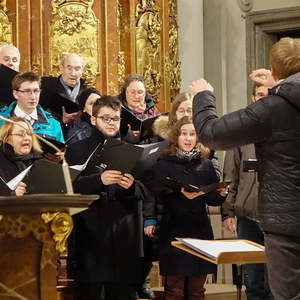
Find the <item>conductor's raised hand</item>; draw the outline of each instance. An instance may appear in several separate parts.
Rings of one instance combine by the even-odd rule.
[[[131,174],[127,173],[124,173],[122,177],[119,183],[118,182],[119,186],[120,186],[126,189],[129,189],[132,185],[134,182],[134,178]]]
[[[209,91],[213,92],[214,90],[210,83],[209,83],[204,79],[202,78],[192,82],[188,87],[192,94],[196,95],[198,93],[204,91]]]
[[[104,185],[118,184],[121,180],[123,175],[122,174],[120,171],[112,170],[105,170],[100,176],[101,180]]]
[[[271,71],[266,69],[259,69],[252,71],[250,75],[249,76],[251,80],[260,84],[264,86],[271,87],[275,86],[277,83],[277,82],[274,78]]]

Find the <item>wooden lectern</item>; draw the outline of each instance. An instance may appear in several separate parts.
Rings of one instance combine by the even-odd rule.
[[[57,298],[56,285],[56,273],[58,252],[62,252],[66,250],[66,240],[72,229],[73,225],[72,219],[69,213],[69,209],[87,208],[90,203],[98,198],[98,195],[62,194],[34,194],[18,197],[14,196],[6,197],[0,197],[0,300],[54,300]]]
[[[232,240],[217,240],[203,241],[202,247],[200,246],[195,246],[195,244],[191,244],[187,241],[193,242],[192,239],[179,239],[179,241],[172,241],[171,243],[173,246],[191,254],[200,258],[208,261],[215,264],[236,264],[237,266],[238,272],[241,276],[241,264],[266,263],[265,247],[261,245],[251,241],[247,240],[240,240],[236,239]],[[237,243],[248,244],[250,249],[238,249],[234,249],[236,243],[239,247],[241,245]],[[241,290],[242,286],[237,286],[237,300],[241,300]],[[226,244],[228,244],[233,248],[229,249]],[[253,246],[257,249],[251,249]],[[218,250],[215,245],[218,245]],[[195,242],[198,239],[194,239]],[[205,245],[203,244],[208,243]]]

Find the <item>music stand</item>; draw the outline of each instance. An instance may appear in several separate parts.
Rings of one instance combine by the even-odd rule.
[[[247,252],[248,251],[232,252],[226,252],[220,253],[217,257],[213,257],[210,253],[201,253],[182,243],[182,239],[178,241],[172,241],[171,243],[173,246],[191,254],[208,261],[215,264],[237,264],[238,274],[241,275],[241,268],[242,264],[257,263],[266,263],[265,247],[252,241],[235,239],[233,240],[213,240],[209,242],[239,242],[239,241],[246,242],[251,245],[256,246],[262,250]],[[237,285],[237,300],[241,300],[241,293],[242,285]]]

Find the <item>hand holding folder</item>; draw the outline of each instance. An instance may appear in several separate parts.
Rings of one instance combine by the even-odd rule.
[[[188,192],[200,192],[206,193],[211,192],[220,188],[224,188],[230,184],[230,181],[225,181],[211,184],[199,187],[196,186],[191,184],[187,184],[180,181],[174,178],[169,177],[165,177],[160,180],[162,184],[174,190],[181,190],[181,188],[183,188]]]
[[[95,153],[91,158],[91,163],[95,165],[99,169],[111,170],[115,170],[119,171],[123,173],[131,173],[136,164],[141,157],[143,152],[143,149],[134,145],[127,143],[121,141],[113,138],[107,140],[103,147],[99,147]]]
[[[77,170],[82,171],[86,168],[88,164],[94,164],[98,169],[115,170],[125,173],[131,173],[136,178],[140,178],[144,176],[145,172],[153,167],[165,147],[169,143],[166,141],[143,145],[135,145],[111,138],[107,140],[105,144],[102,147],[98,145],[96,149],[92,152],[84,163],[80,165],[75,165],[70,167]]]
[[[6,195],[10,194],[11,191],[15,190],[20,182],[25,182],[27,185],[27,193],[31,194],[50,193],[66,193],[66,187],[61,164],[54,163],[48,160],[44,159],[38,160],[32,165],[28,167],[7,183],[2,180],[0,183],[0,187],[1,191]],[[70,168],[70,173],[73,182],[79,173],[79,171]],[[5,189],[3,184],[6,185]]]
[[[154,122],[158,116],[153,117],[142,120],[138,118],[131,112],[127,109],[123,107],[122,106],[121,116],[121,120],[120,131],[123,133],[127,133],[127,132],[129,128],[129,124],[132,131],[139,131],[140,133],[140,141],[144,140],[148,138],[153,137],[154,134],[152,128]]]

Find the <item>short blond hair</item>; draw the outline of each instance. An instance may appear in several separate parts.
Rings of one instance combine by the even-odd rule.
[[[39,142],[37,137],[36,136],[30,123],[25,120],[25,119],[18,117],[11,117],[9,119],[15,122],[22,122],[26,124],[28,128],[28,130],[32,135],[32,146],[33,150],[40,152],[42,152],[42,150]],[[12,131],[14,126],[17,125],[6,121],[4,121],[4,122],[0,129],[0,140],[2,143],[2,145],[6,143],[7,143],[9,136],[10,135]]]
[[[278,42],[273,45],[270,51],[270,65],[272,69],[274,75],[278,80],[286,78],[296,73],[300,72],[300,39],[294,38],[284,37],[286,38],[281,38]]]

